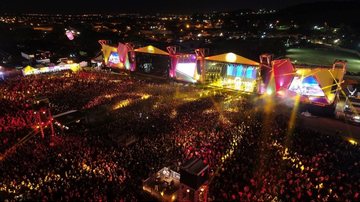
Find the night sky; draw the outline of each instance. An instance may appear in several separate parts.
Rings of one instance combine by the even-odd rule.
[[[322,0],[216,0],[140,0],[0,0],[0,10],[3,12],[48,12],[52,13],[63,12],[80,12],[84,13],[91,12],[129,12],[133,13],[138,12],[167,12],[186,13],[201,12],[215,10],[233,10],[251,8],[273,8],[277,9],[303,3],[313,2],[317,2]],[[335,0],[338,1],[346,1],[344,0]]]

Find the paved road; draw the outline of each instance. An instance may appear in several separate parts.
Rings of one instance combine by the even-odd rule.
[[[350,138],[356,140],[360,145],[360,124],[358,125],[353,124],[344,122],[344,121],[329,117],[313,116],[308,117],[301,115],[300,110],[297,117],[296,124],[301,127],[313,130],[316,130],[324,134],[329,135],[340,135],[348,140]],[[276,103],[277,103],[275,108],[274,113],[279,114],[286,115],[284,116],[290,117],[291,115],[292,107],[283,100],[277,99]],[[263,101],[260,100],[258,105],[264,105]]]
[[[360,145],[360,126],[344,122],[339,120],[323,117],[309,117],[301,116],[301,118],[302,126],[306,128],[318,130],[322,132],[330,135],[334,135],[338,132],[345,138],[349,138],[356,139],[359,143]]]

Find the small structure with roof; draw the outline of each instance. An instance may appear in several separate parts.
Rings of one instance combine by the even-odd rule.
[[[180,188],[178,192],[178,200],[181,201],[206,202],[207,200],[208,187],[207,184],[209,177],[209,165],[204,164],[203,160],[197,158],[193,158],[184,163],[180,171],[181,178],[180,179]]]

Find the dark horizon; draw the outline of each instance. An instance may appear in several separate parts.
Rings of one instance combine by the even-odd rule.
[[[47,13],[51,14],[72,13],[122,13],[165,13],[188,14],[201,12],[222,11],[231,11],[245,9],[257,9],[261,8],[270,9],[281,9],[307,3],[326,2],[352,2],[356,3],[356,1],[342,0],[294,0],[290,2],[282,0],[259,0],[247,1],[241,0],[234,2],[231,0],[226,0],[216,1],[212,0],[208,1],[202,0],[195,1],[185,0],[182,1],[178,0],[172,2],[161,0],[145,1],[147,0],[125,0],[121,2],[120,1],[110,0],[100,2],[96,0],[90,0],[85,3],[80,3],[79,1],[69,0],[56,1],[40,0],[35,1],[17,0],[5,0],[5,2],[0,3],[0,10],[4,13]]]

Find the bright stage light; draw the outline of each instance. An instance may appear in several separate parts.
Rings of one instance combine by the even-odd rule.
[[[272,95],[273,93],[272,89],[267,89],[266,92],[267,95]]]
[[[242,82],[240,78],[235,78],[235,82],[234,80],[235,85],[236,86],[234,86],[236,90],[240,90],[241,88],[241,86]]]
[[[285,92],[282,90],[281,90],[277,92],[278,95],[283,96],[285,95]]]
[[[255,83],[253,82],[244,82],[245,87],[245,91],[248,92],[253,92],[254,91]]]
[[[296,72],[296,74],[302,76],[300,75],[304,75],[304,70],[300,69],[299,68]]]
[[[141,96],[141,100],[145,100],[149,98],[151,95],[147,94],[145,94]]]
[[[131,104],[132,100],[130,99],[125,99],[127,100],[123,100],[117,103],[113,108],[113,110],[117,110],[118,109],[123,108]]]
[[[232,53],[227,53],[226,56],[226,61],[232,63],[236,62],[237,58],[236,54]]]
[[[154,53],[155,51],[154,47],[150,45],[150,46],[147,47],[149,53]]]
[[[356,140],[352,139],[348,139],[348,142],[353,145],[357,145],[358,143]]]
[[[196,75],[195,79],[198,81],[200,80],[200,75]]]

